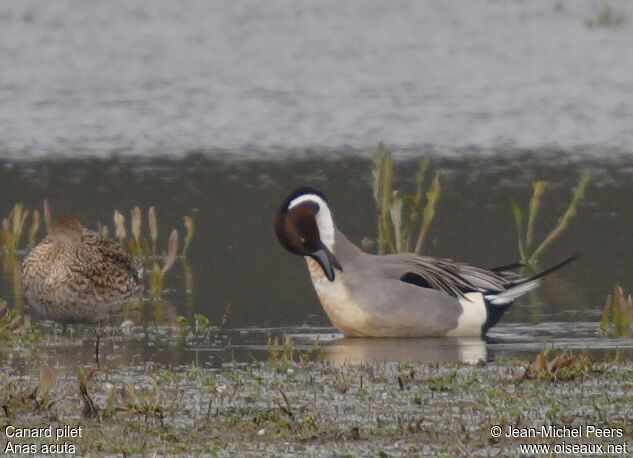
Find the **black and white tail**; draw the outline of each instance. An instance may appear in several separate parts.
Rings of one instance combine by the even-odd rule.
[[[484,294],[485,303],[487,310],[487,320],[483,327],[484,333],[491,327],[497,323],[503,314],[514,302],[519,297],[539,287],[544,277],[562,268],[579,257],[579,254],[576,254],[532,277],[514,282],[506,290],[490,292]]]
[[[534,276],[527,279],[521,280],[513,284],[506,290],[498,292],[492,292],[485,295],[486,301],[495,306],[509,305],[512,303],[519,297],[538,287],[544,277],[562,268],[576,259],[579,255],[577,254],[566,259],[560,263]]]

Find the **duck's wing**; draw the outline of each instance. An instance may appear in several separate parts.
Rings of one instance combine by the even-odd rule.
[[[510,304],[518,297],[539,286],[543,278],[567,265],[577,258],[579,254],[574,255],[551,267],[529,278],[525,278],[513,272],[508,271],[506,267],[496,270],[490,270],[460,263],[456,263],[450,260],[422,256],[407,253],[394,255],[384,256],[384,269],[389,276],[411,284],[444,292],[454,297],[463,297],[470,292],[479,292],[484,294],[486,301],[493,305],[503,305]]]
[[[102,238],[99,234],[87,231],[82,237],[84,255],[91,260],[85,266],[85,274],[95,286],[104,288],[113,287],[123,294],[133,294],[142,287],[142,265],[138,259],[131,256],[115,241]]]
[[[388,275],[393,278],[422,287],[430,288],[444,292],[454,297],[462,297],[469,292],[478,292],[503,291],[515,281],[522,278],[511,280],[507,274],[456,262],[449,260],[405,253],[394,255],[384,256],[384,268]]]

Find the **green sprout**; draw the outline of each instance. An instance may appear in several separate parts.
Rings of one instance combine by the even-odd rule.
[[[169,237],[167,258],[164,265],[161,267],[158,262],[155,261],[153,266],[150,283],[151,283],[151,295],[154,299],[158,299],[162,294],[164,287],[164,277],[167,271],[169,271],[175,262],[177,257],[178,247],[178,232],[174,229]]]
[[[546,189],[547,185],[547,181],[538,181],[533,183],[533,194],[530,200],[529,205],[527,226],[524,237],[523,226],[523,216],[521,210],[515,201],[511,201],[511,207],[515,221],[518,235],[518,248],[522,263],[528,265],[534,265],[549,245],[561,235],[567,227],[570,221],[577,213],[578,206],[584,197],[585,191],[590,179],[590,172],[584,169],[580,176],[578,184],[573,193],[571,201],[566,210],[560,218],[557,225],[552,230],[545,238],[538,247],[534,249],[534,233],[535,223],[538,215],[542,197]]]
[[[186,258],[187,253],[195,232],[195,224],[193,219],[189,216],[184,216],[184,224],[187,231],[185,238],[184,245],[182,252],[182,258]]]
[[[40,228],[40,213],[36,210],[34,210],[32,218],[32,224],[29,230],[29,236],[28,249],[32,248],[35,244],[36,238]]]
[[[153,206],[148,209],[148,219],[150,231],[150,235],[152,243],[152,253],[155,254],[156,252],[156,243],[158,236],[158,228],[156,214]]]
[[[407,195],[398,190],[393,190],[394,167],[391,152],[386,149],[383,144],[379,142],[374,157],[374,165],[373,174],[374,178],[373,191],[377,207],[378,219],[378,254],[384,254],[388,248],[391,253],[411,252],[414,238],[416,241],[413,253],[420,254],[424,245],[431,223],[435,215],[435,208],[441,195],[440,172],[435,174],[426,192],[424,192],[424,182],[430,161],[426,159],[421,163],[415,179],[415,194]],[[420,222],[420,216],[422,220],[416,238],[414,234],[414,227]],[[426,203],[423,207],[423,196],[426,196]]]
[[[115,209],[114,214],[114,220],[116,231],[116,237],[118,238],[121,245],[124,246],[124,242],[127,236],[125,225],[125,218],[122,213]]]
[[[21,239],[25,222],[29,214],[29,210],[25,210],[23,203],[16,203],[6,219],[2,220],[2,230],[0,233],[0,244],[9,252],[13,252],[17,250]]]
[[[609,295],[607,298],[602,318],[600,322],[600,328],[603,335],[611,335],[616,338],[623,337],[633,337],[633,332],[632,328],[633,320],[633,299],[630,295],[626,297],[621,286],[617,283],[614,290],[613,296]]]

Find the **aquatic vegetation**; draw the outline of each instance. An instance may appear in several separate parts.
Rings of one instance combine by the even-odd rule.
[[[156,420],[162,425],[168,407],[164,403],[165,394],[162,392],[156,379],[148,375],[146,379],[149,383],[138,388],[132,383],[126,383],[121,385],[118,390],[115,386],[110,387],[107,400],[107,405],[103,413],[104,416],[114,416],[118,413],[128,416],[135,416],[139,417],[146,423]],[[176,386],[175,393],[176,397],[180,390]]]
[[[43,415],[49,415],[51,410],[58,400],[53,394],[53,390],[59,381],[56,372],[49,367],[44,367],[39,372],[37,382],[28,384],[19,383],[4,373],[0,375],[0,405],[2,408],[0,411],[0,424],[6,424],[6,418],[10,418],[20,411],[27,410]]]
[[[223,337],[224,333],[226,330],[226,328],[230,314],[231,304],[227,304],[221,320],[216,338],[216,341],[220,341]]]
[[[326,363],[293,364],[281,371],[278,363],[266,362],[239,366],[230,364],[218,369],[194,365],[175,368],[150,363],[143,367],[125,367],[113,372],[81,370],[75,378],[75,368],[46,368],[28,375],[0,374],[0,423],[13,424],[18,420],[23,427],[75,425],[82,427],[83,435],[70,440],[81,454],[147,455],[152,453],[200,455],[208,452],[226,456],[241,456],[255,451],[262,456],[298,455],[411,456],[514,455],[517,449],[517,441],[493,439],[490,435],[491,425],[520,425],[534,427],[544,424],[589,424],[596,419],[622,429],[627,438],[633,430],[633,421],[627,413],[630,408],[630,381],[633,374],[633,364],[625,361],[616,367],[605,363],[590,363],[597,371],[579,371],[577,377],[516,378],[524,370],[511,361],[476,366],[447,363],[430,364],[408,363],[406,367],[395,363],[332,366]],[[557,374],[579,363],[564,356]],[[96,417],[85,416],[86,405],[93,405]],[[597,443],[607,443],[612,439],[595,437]]]
[[[160,265],[158,261],[154,261],[150,281],[150,296],[154,299],[160,298],[164,289],[164,279],[165,275],[171,268],[174,264],[177,258],[178,246],[178,232],[174,229],[170,235],[168,245],[167,258],[162,266]]]
[[[158,228],[156,214],[155,209],[152,205],[148,211],[148,222],[150,230],[150,236],[152,243],[152,253],[155,254],[156,252],[156,243],[158,236]]]
[[[10,347],[31,347],[37,340],[39,334],[32,329],[31,322],[29,315],[21,315],[17,309],[9,309],[5,301],[0,298],[0,344],[6,345]]]
[[[379,142],[374,156],[373,183],[373,191],[378,213],[378,254],[384,254],[388,248],[391,253],[410,252],[415,241],[413,252],[417,254],[421,253],[428,231],[435,215],[435,209],[441,193],[440,178],[440,173],[436,172],[425,193],[424,188],[425,178],[430,161],[426,159],[421,162],[415,180],[415,189],[413,194],[408,195],[398,190],[393,190],[394,167],[391,152],[386,149],[383,144]],[[414,230],[419,223],[419,230]],[[426,204],[422,204],[425,196]]]
[[[567,227],[570,221],[576,214],[579,203],[583,200],[586,188],[590,179],[590,174],[588,170],[584,170],[580,175],[579,182],[573,193],[571,201],[566,210],[560,218],[557,224],[545,238],[538,247],[534,248],[534,233],[535,225],[541,203],[541,199],[546,189],[547,185],[547,181],[538,181],[533,183],[533,194],[530,200],[529,205],[527,226],[524,237],[523,220],[523,215],[521,209],[515,201],[511,201],[511,206],[518,234],[518,248],[522,263],[526,265],[534,265],[549,245],[557,239],[564,231]]]
[[[134,206],[130,212],[130,233],[126,227],[126,219],[122,212],[115,210],[114,214],[115,234],[121,245],[133,255],[142,259],[149,274],[149,297],[153,306],[154,320],[156,324],[163,322],[161,307],[163,303],[162,297],[165,289],[165,276],[179,258],[178,254],[179,236],[177,229],[173,229],[170,235],[166,253],[160,254],[157,247],[159,231],[156,209],[152,205],[147,212],[147,229],[144,229],[142,209],[138,206]],[[185,215],[183,219],[186,230],[186,236],[180,257],[185,275],[185,291],[190,305],[192,305],[192,294],[194,286],[193,272],[186,260],[186,254],[192,242],[195,230],[195,223],[191,217]],[[98,230],[103,234],[107,234],[107,227],[103,226]],[[144,236],[144,230],[149,230],[149,239]],[[139,301],[138,309],[146,310]]]
[[[267,345],[269,357],[269,361],[273,362],[281,360],[285,360],[290,362],[294,361],[293,357],[294,349],[294,339],[289,336],[285,336],[283,343],[280,345],[279,337],[275,336],[273,340],[269,335],[267,342]]]
[[[190,322],[185,316],[180,315],[176,318],[175,323],[178,328],[180,333],[179,338],[179,343],[182,344],[187,340],[191,342],[193,340],[198,343],[205,342],[209,342],[216,343],[220,341],[224,330],[222,324],[219,326],[213,326],[209,318],[202,314],[194,314]],[[215,337],[211,337],[215,330]]]
[[[40,214],[36,209],[33,213],[32,224],[29,230],[29,237],[28,248],[30,249],[35,246],[36,238],[38,234],[40,227]]]
[[[24,232],[26,220],[31,212],[25,209],[23,203],[16,203],[7,217],[2,220],[2,230],[0,233],[0,248],[10,253],[14,252],[19,249],[21,240]],[[33,246],[36,237],[40,226],[40,220],[39,213],[36,209],[33,213],[31,226],[28,232],[28,247]]]
[[[618,284],[615,285],[613,296],[609,295],[607,298],[602,318],[600,322],[601,333],[606,336],[612,336],[617,338],[622,337],[633,337],[633,299],[631,295],[625,296],[622,287]]]
[[[322,357],[322,347],[318,335],[310,348],[304,352],[300,354],[300,360],[304,363],[314,360],[318,357],[319,361]]]
[[[525,368],[524,378],[529,379],[545,379],[566,380],[581,376],[600,373],[602,371],[594,361],[588,350],[583,351],[581,355],[577,356],[565,348],[555,352],[551,360],[549,358],[549,349],[544,349],[538,354],[533,362],[523,364]]]
[[[125,218],[119,211],[115,209],[114,213],[115,233],[121,245],[125,247],[125,240],[127,236],[125,225]]]
[[[186,258],[188,251],[190,245],[194,235],[195,231],[195,224],[193,219],[189,216],[184,216],[184,224],[187,232],[186,233],[184,244],[182,251],[182,258]]]
[[[147,250],[142,247],[143,240],[142,242],[141,238],[141,230],[142,222],[141,211],[139,207],[135,206],[131,211],[131,219],[132,233],[133,239],[130,240],[130,253],[137,256],[142,256],[142,253]]]
[[[78,389],[84,406],[82,414],[84,418],[93,418],[97,416],[99,412],[99,410],[88,393],[87,387],[89,383],[93,378],[95,372],[93,368],[85,372],[78,368],[77,371]]]
[[[0,341],[6,341],[10,336],[19,332],[22,326],[20,317],[18,313],[13,310],[7,309],[6,301],[0,299]]]

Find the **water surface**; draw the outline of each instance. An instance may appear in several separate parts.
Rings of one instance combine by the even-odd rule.
[[[402,147],[430,146],[442,152],[471,146],[483,151],[493,147],[538,148],[549,146],[591,154],[633,150],[633,53],[631,47],[633,4],[629,1],[557,0],[507,1],[479,0],[462,3],[426,1],[307,1],[270,0],[264,3],[225,1],[200,2],[146,1],[30,1],[0,2],[0,154],[31,157],[54,154],[104,157],[114,152],[145,155],[186,153],[193,150],[228,151],[241,158],[328,149],[330,157],[345,145],[362,149],[380,140]],[[592,25],[606,7],[623,19],[620,24]]]
[[[509,203],[512,198],[526,208],[533,180],[544,179],[549,183],[536,229],[536,239],[541,241],[566,207],[581,170],[590,166],[593,178],[578,214],[562,238],[556,241],[541,259],[543,268],[579,251],[583,257],[544,282],[539,290],[520,300],[489,333],[488,339],[381,341],[344,339],[330,324],[312,288],[304,260],[281,249],[274,235],[272,221],[278,205],[289,191],[300,185],[311,185],[323,191],[329,198],[338,225],[357,245],[376,236],[375,208],[371,188],[371,160],[353,155],[341,160],[250,161],[241,163],[193,155],[181,161],[128,159],[21,162],[0,162],[0,215],[8,214],[13,202],[22,201],[29,209],[40,208],[44,197],[50,200],[54,213],[74,211],[88,228],[107,223],[113,233],[112,215],[115,207],[126,215],[137,204],[145,211],[154,204],[159,220],[159,246],[164,246],[171,227],[183,231],[183,215],[192,215],[198,227],[186,264],[180,263],[167,275],[165,294],[158,311],[145,302],[143,315],[132,313],[116,319],[110,324],[117,326],[126,316],[138,325],[127,340],[119,331],[111,331],[118,350],[134,358],[156,358],[174,363],[199,358],[212,365],[218,361],[266,358],[268,336],[294,335],[297,350],[308,350],[317,338],[326,346],[325,355],[339,362],[345,355],[351,359],[487,359],[533,352],[550,343],[580,349],[588,347],[601,351],[632,347],[628,340],[602,339],[597,328],[606,298],[618,281],[630,291],[629,273],[633,265],[633,250],[628,232],[632,224],[633,162],[623,157],[612,163],[570,160],[561,155],[512,152],[512,162],[499,157],[433,158],[432,167],[442,173],[442,194],[424,253],[490,267],[518,261],[517,239]],[[222,321],[228,306],[226,326],[218,343],[215,329],[210,339],[177,340],[175,324],[180,314],[191,322],[195,314],[203,314],[217,327]],[[15,282],[16,262],[4,255],[0,279],[0,296],[21,308],[20,291]],[[396,162],[397,188],[410,189],[418,160]],[[86,343],[86,359],[91,354],[91,344]]]

